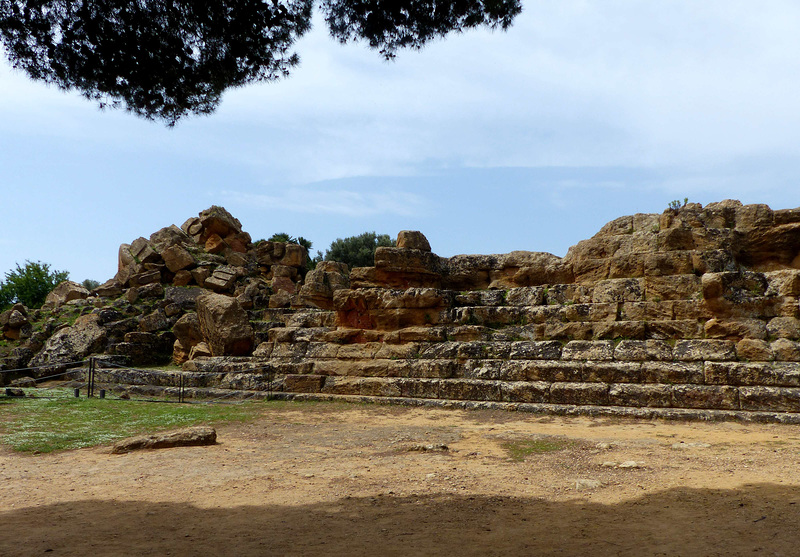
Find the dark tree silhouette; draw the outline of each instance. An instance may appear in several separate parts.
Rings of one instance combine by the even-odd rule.
[[[225,90],[258,81],[271,81],[287,76],[300,59],[291,49],[296,39],[309,30],[314,0],[218,0],[210,3],[185,0],[0,0],[0,37],[11,64],[35,80],[44,81],[65,90],[75,90],[104,107],[122,107],[138,115],[172,125],[187,114],[209,114],[216,109]],[[520,0],[320,0],[319,4],[334,38],[342,42],[363,40],[390,60],[399,48],[420,48],[432,39],[479,26],[506,29],[521,10]]]

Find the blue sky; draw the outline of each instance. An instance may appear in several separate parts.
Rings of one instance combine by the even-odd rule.
[[[29,258],[69,271],[73,279],[107,280],[116,272],[117,246],[173,223],[177,225],[212,204],[224,205],[256,239],[281,231],[308,238],[323,251],[334,239],[372,230],[393,235],[403,229],[422,229],[439,255],[506,252],[518,249],[566,254],[567,247],[597,232],[607,220],[638,212],[661,212],[673,198],[704,203],[730,198],[782,208],[799,206],[800,160],[800,56],[800,4],[788,1],[561,1],[524,1],[524,10],[508,32],[473,31],[441,40],[418,52],[403,52],[390,64],[361,44],[343,46],[330,40],[321,21],[296,46],[302,62],[291,77],[277,83],[253,85],[228,92],[215,115],[185,120],[172,130],[119,111],[101,111],[91,102],[30,81],[0,61],[0,274]]]

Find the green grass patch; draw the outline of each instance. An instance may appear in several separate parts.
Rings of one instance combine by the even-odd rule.
[[[563,450],[572,446],[573,442],[567,439],[548,437],[543,438],[507,441],[502,444],[503,449],[507,452],[508,456],[515,461],[519,462],[523,461],[529,456],[537,454],[544,454]]]
[[[28,398],[0,400],[0,443],[7,445],[16,451],[42,453],[101,445],[135,435],[194,425],[250,421],[260,415],[268,403],[216,404],[191,404],[159,403],[106,399],[74,398],[65,390],[57,399]]]

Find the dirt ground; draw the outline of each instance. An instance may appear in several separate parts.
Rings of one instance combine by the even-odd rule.
[[[800,427],[794,426],[547,417],[515,413],[333,404],[297,404],[268,409],[253,423],[217,427],[218,445],[111,454],[109,447],[25,456],[0,448],[0,555],[520,555],[702,555],[800,555]],[[524,457],[507,449],[533,441],[546,450]]]

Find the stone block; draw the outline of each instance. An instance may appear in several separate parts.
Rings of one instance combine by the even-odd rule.
[[[577,340],[568,342],[562,349],[562,360],[612,360],[613,356],[614,346],[612,341],[581,341]]]
[[[560,342],[556,341],[519,341],[511,343],[509,358],[513,360],[557,360],[561,358],[562,350],[562,346]]]
[[[539,360],[529,360],[527,361],[512,361],[506,362],[506,366],[510,368],[518,366],[524,369],[525,375],[525,379],[529,381],[546,381],[550,382],[561,381],[580,381],[581,377],[580,362],[574,362],[555,361]]]
[[[667,385],[614,384],[610,386],[608,396],[610,405],[618,406],[637,407],[647,407],[666,408],[672,406],[672,396],[671,387]]]
[[[756,361],[769,361],[775,358],[769,343],[764,340],[758,339],[743,339],[736,343],[736,355],[739,360]]]
[[[593,323],[573,322],[571,323],[546,323],[544,326],[544,338],[550,340],[561,340],[565,341],[578,340],[589,340],[593,338]]]
[[[461,342],[453,341],[444,342],[420,345],[419,357],[423,359],[456,358],[459,350],[461,346]]]
[[[444,399],[457,400],[492,401],[502,401],[502,393],[499,385],[494,381],[469,380],[465,379],[441,380],[439,391],[440,397]]]
[[[608,276],[610,279],[625,278],[634,278],[644,276],[644,266],[645,255],[641,253],[630,253],[628,254],[616,254],[610,259]]]
[[[588,259],[578,259],[572,261],[572,269],[575,282],[580,283],[592,283],[603,280],[608,278],[610,267],[610,260],[603,258],[600,259],[590,258]]]
[[[337,358],[345,360],[373,359],[383,343],[373,342],[368,343],[348,344],[340,346],[337,354]]]
[[[641,374],[641,364],[634,362],[617,362],[585,361],[580,367],[582,381],[587,382],[620,383],[639,383]]]
[[[645,284],[644,287],[646,299],[650,301],[699,299],[702,295],[700,282],[700,278],[692,274],[683,274],[681,275],[657,276],[646,276],[644,280]]]
[[[550,401],[554,404],[579,405],[607,405],[609,401],[608,396],[609,386],[602,383],[552,383],[550,391]]]
[[[644,383],[679,384],[704,384],[704,371],[702,362],[668,362],[646,361],[642,363],[640,374],[641,380]]]
[[[774,338],[784,338],[792,340],[800,339],[800,319],[792,317],[775,317],[770,319],[766,326],[767,335]]]
[[[287,392],[306,393],[317,393],[321,391],[322,387],[326,380],[326,377],[321,375],[302,375],[288,374],[284,379],[283,386],[283,390]]]
[[[506,293],[506,304],[513,306],[538,306],[544,304],[544,287],[540,286],[533,286],[529,287],[510,288]]]
[[[385,397],[397,397],[401,396],[401,390],[400,385],[395,378],[372,378],[365,378],[360,380],[358,394],[362,396]]]
[[[363,380],[361,377],[344,377],[328,375],[324,378],[324,382],[319,391],[326,394],[345,395],[356,395],[360,394],[360,386]]]
[[[537,381],[531,382],[521,382],[513,381],[511,382],[504,382],[500,384],[501,394],[502,401],[507,402],[530,403],[545,403],[549,402],[550,383]]]
[[[524,374],[521,366],[516,369],[506,366],[503,360],[483,360],[467,360],[459,365],[460,377],[473,379],[496,380],[508,380],[515,381],[524,380]],[[517,373],[508,374],[509,371]]]
[[[608,303],[639,302],[644,301],[644,279],[638,278],[633,278],[629,279],[615,279],[603,280],[594,285],[592,300],[593,303]]]
[[[593,324],[593,337],[595,340],[616,339],[644,339],[646,336],[646,322],[642,321],[634,321],[624,320],[626,321],[606,322],[601,322]]]
[[[424,357],[422,354],[425,350],[424,346],[427,348],[433,346],[437,346],[437,344],[423,345],[413,342],[404,344],[394,344],[382,343],[379,349],[375,355],[375,359],[402,359]],[[444,357],[442,356],[433,356],[436,357]]]
[[[742,410],[755,411],[788,412],[800,412],[800,389],[796,388],[765,387],[760,386],[755,387],[741,387],[739,390],[739,397]]]
[[[645,276],[656,276],[691,274],[694,269],[692,259],[692,252],[684,250],[676,250],[674,251],[649,253],[645,255],[644,264],[644,272]]]
[[[743,338],[760,339],[766,338],[767,334],[766,324],[763,320],[748,318],[740,318],[736,319],[709,319],[704,325],[705,337],[711,339],[725,339],[738,340]]]
[[[669,302],[672,306],[673,315],[675,320],[688,320],[709,319],[715,316],[709,308],[705,300],[695,299],[693,300],[677,300]]]
[[[643,361],[647,360],[666,361],[672,360],[672,349],[670,345],[664,341],[654,340],[622,340],[615,346],[614,353],[614,359],[622,361]]]
[[[736,359],[735,345],[732,341],[724,340],[681,340],[676,342],[673,352],[674,358],[681,361],[730,361]]]
[[[672,387],[673,402],[672,406],[680,408],[735,410],[739,409],[738,391],[735,387],[725,386],[678,385]]]
[[[646,338],[651,339],[663,340],[674,339],[701,339],[703,336],[703,327],[699,321],[687,319],[687,320],[652,321],[647,323],[645,329]]]
[[[375,361],[378,362],[386,362],[390,375],[393,376],[413,378],[439,378],[443,379],[459,377],[462,372],[462,367],[457,362],[450,360],[436,360],[406,359],[406,360],[384,361]]]
[[[775,361],[800,362],[800,343],[786,339],[778,339],[771,343],[770,347],[774,355]]]
[[[400,387],[402,397],[411,398],[440,398],[440,385],[443,380],[435,379],[399,379],[398,383]]]
[[[620,312],[621,318],[627,320],[642,321],[665,320],[672,320],[674,315],[673,308],[674,301],[664,301],[660,302],[626,302],[621,305]]]

